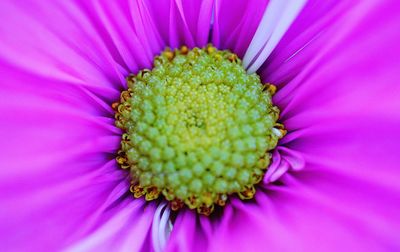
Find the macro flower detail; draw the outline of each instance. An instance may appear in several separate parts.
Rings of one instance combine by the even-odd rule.
[[[400,251],[400,187],[398,181],[400,174],[400,85],[400,2],[396,0],[119,0],[112,1],[97,0],[1,0],[0,5],[0,245],[1,251],[138,251],[142,252],[299,251]],[[244,169],[257,175],[238,185],[250,187],[249,194],[243,195],[244,190],[228,191]],[[184,69],[177,66],[195,51],[216,61],[195,61]],[[207,178],[196,173],[208,168],[213,176],[226,182],[205,186]],[[177,183],[188,190],[168,190],[164,175],[172,175],[167,182]],[[218,153],[209,166],[201,167],[206,154]],[[219,198],[196,200],[205,190],[216,194]],[[206,131],[207,123],[211,138],[200,141],[196,132]],[[173,173],[163,174],[164,169],[171,170],[186,170],[175,180]],[[232,144],[228,151],[223,150],[223,138]],[[215,62],[224,62],[227,67],[219,72]],[[254,97],[256,93],[258,106],[248,107]],[[227,154],[229,162],[214,165]],[[233,103],[234,113],[223,111]],[[205,149],[208,140],[216,145]],[[260,139],[266,135],[268,146]],[[187,134],[192,141],[182,141]]]
[[[257,74],[247,74],[240,59],[234,54],[228,51],[220,51],[210,45],[202,49],[195,48],[191,51],[185,46],[178,50],[167,49],[154,59],[154,67],[150,70],[142,70],[136,75],[128,76],[128,90],[122,92],[120,102],[112,105],[116,111],[116,125],[127,132],[122,135],[121,149],[116,160],[123,169],[130,168],[131,182],[131,191],[137,199],[142,196],[147,200],[155,200],[161,194],[170,202],[173,210],[179,210],[184,204],[202,214],[209,215],[214,209],[214,204],[225,205],[229,195],[237,193],[241,199],[252,199],[256,190],[254,186],[260,182],[270,162],[270,151],[276,147],[278,141],[285,133],[278,121],[279,109],[272,105],[271,98],[276,88],[270,84],[262,85]]]

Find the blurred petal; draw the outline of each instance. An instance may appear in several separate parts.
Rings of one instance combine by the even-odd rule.
[[[114,211],[110,216],[108,220],[103,222],[103,224],[94,231],[68,248],[67,251],[144,251],[148,251],[152,248],[144,242],[150,229],[151,221],[154,214],[154,209],[153,205],[143,208],[144,202],[140,200],[132,201],[132,197],[129,197],[126,204],[119,204],[119,209]]]
[[[296,177],[286,174],[282,180],[283,186],[270,186],[268,190],[257,194],[256,201],[252,203],[248,202],[245,203],[237,199],[231,200],[235,211],[230,215],[224,215],[221,224],[216,227],[210,251],[262,251],[266,250],[277,251],[312,251],[316,250],[329,251],[386,251],[398,250],[399,246],[396,236],[395,225],[382,222],[383,215],[368,215],[382,204],[390,204],[389,198],[384,197],[370,202],[369,200],[384,195],[387,191],[378,191],[366,196],[359,191],[355,191],[347,187],[349,181],[342,181],[338,183],[329,176],[325,176],[321,172],[315,180],[317,174],[299,173],[300,177]],[[388,212],[392,218],[395,212]],[[366,185],[361,183],[360,187]]]
[[[120,90],[126,85],[124,80],[127,73],[150,65],[152,56],[160,42],[151,38],[157,34],[145,33],[154,43],[141,44],[137,36],[142,33],[148,19],[133,18],[128,3],[119,5],[111,3],[107,6],[93,2],[70,1],[66,2],[30,2],[2,1],[0,5],[0,13],[3,22],[0,27],[0,71],[2,75],[0,117],[0,135],[3,140],[0,145],[0,205],[5,206],[0,209],[0,242],[4,250],[24,251],[29,250],[58,250],[85,237],[90,237],[82,246],[98,246],[99,237],[108,237],[109,241],[119,238],[121,248],[136,246],[141,249],[147,236],[155,209],[150,206],[146,208],[142,200],[124,204],[129,183],[126,172],[120,170],[114,160],[115,151],[119,148],[120,132],[114,125],[113,112],[109,105],[119,97]],[[126,227],[111,231],[108,225],[127,219]],[[131,225],[132,218],[141,225]]]
[[[0,69],[5,70],[2,76],[3,82],[0,92],[2,99],[0,109],[1,131],[0,135],[3,140],[0,146],[0,166],[4,168],[0,170],[0,204],[8,207],[0,209],[0,230],[3,249],[12,248],[18,250],[29,248],[35,250],[48,249],[53,250],[65,244],[88,217],[105,201],[115,185],[127,176],[119,171],[112,157],[119,144],[118,131],[112,125],[112,119],[105,117],[111,114],[104,106],[104,102],[93,96],[80,86],[75,86],[63,81],[54,81],[25,74],[2,64]],[[37,239],[27,239],[38,235]]]
[[[78,2],[79,7],[94,25],[100,38],[107,46],[108,51],[112,52],[114,59],[128,71],[136,73],[138,70],[151,67],[152,62],[154,55],[158,53],[164,46],[156,27],[152,21],[148,10],[145,4],[140,1],[134,1],[125,0],[121,1],[92,1]]]

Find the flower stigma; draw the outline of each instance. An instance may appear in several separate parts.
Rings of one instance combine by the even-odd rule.
[[[203,48],[194,48],[190,50],[185,46],[175,50],[165,49],[160,55],[155,57],[152,70],[143,70],[135,75],[131,74],[127,78],[128,89],[121,92],[120,101],[112,104],[116,114],[116,126],[124,130],[119,151],[116,160],[121,167],[130,171],[131,181],[130,190],[136,198],[143,197],[148,201],[156,199],[163,195],[170,203],[171,210],[178,210],[185,205],[191,209],[196,209],[199,214],[209,215],[214,209],[215,205],[224,206],[230,195],[236,194],[242,199],[252,199],[255,193],[255,185],[261,181],[270,161],[271,156],[270,151],[276,147],[278,140],[284,136],[286,132],[282,124],[277,123],[279,112],[278,108],[272,104],[272,96],[276,90],[275,86],[268,84],[263,85],[258,74],[248,74],[237,55],[227,50],[221,51],[209,45]]]

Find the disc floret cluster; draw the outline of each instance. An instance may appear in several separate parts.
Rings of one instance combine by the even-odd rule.
[[[131,190],[135,197],[143,197],[147,200],[153,200],[162,195],[170,202],[172,209],[177,210],[185,205],[207,215],[213,211],[215,204],[224,206],[230,195],[236,194],[242,199],[251,199],[255,193],[255,185],[260,182],[270,162],[270,151],[276,147],[278,140],[286,133],[281,125],[277,123],[279,111],[270,101],[275,89],[273,85],[262,85],[258,74],[247,74],[238,57],[229,51],[220,51],[210,45],[204,48],[196,48],[189,50],[186,46],[174,51],[167,49],[155,58],[152,70],[142,70],[136,75],[130,75],[127,79],[129,88],[122,92],[120,101],[113,104],[116,114],[116,125],[125,131],[122,137],[121,148],[116,159],[122,168],[131,170]]]

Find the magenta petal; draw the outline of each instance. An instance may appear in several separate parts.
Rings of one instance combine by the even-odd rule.
[[[263,179],[264,185],[277,181],[283,174],[290,170],[297,171],[303,169],[305,165],[305,161],[304,158],[300,152],[295,151],[283,146],[278,146],[273,153],[272,157],[272,161]]]
[[[149,8],[152,17],[161,34],[162,37],[166,44],[174,48],[183,45],[191,47],[198,46],[204,46],[207,42],[209,34],[212,13],[213,1],[207,0],[171,0],[173,1],[165,0],[161,0],[159,1],[147,1],[146,4]]]
[[[69,251],[151,251],[151,246],[145,242],[146,238],[149,234],[151,223],[155,210],[154,203],[144,208],[144,201],[138,200],[132,201],[131,194],[129,198],[125,198],[124,203],[120,202],[117,209],[106,209],[109,211],[107,219],[101,220],[102,225],[93,230],[75,243],[71,244],[68,248]]]
[[[340,17],[344,15],[354,8],[354,2],[350,1],[335,1],[331,0],[327,1],[308,0],[307,3],[278,45],[264,64],[264,70],[261,69],[263,76],[268,77],[268,81],[278,84],[289,81],[297,75],[304,65],[309,61],[310,57],[314,57],[320,50],[320,46],[314,46],[316,39]],[[303,51],[307,51],[310,53],[304,54]]]
[[[9,70],[2,76],[6,82],[0,91],[2,99],[0,109],[0,135],[4,140],[0,145],[0,205],[5,206],[0,209],[0,242],[4,250],[58,250],[68,243],[81,238],[89,220],[98,215],[107,215],[109,207],[118,202],[119,196],[109,200],[118,185],[124,181],[124,194],[129,184],[125,173],[119,170],[112,156],[119,147],[119,131],[112,125],[113,121],[110,117],[111,112],[104,108],[104,103],[96,96],[89,95],[83,88],[63,82],[52,81],[19,73],[15,74],[11,68],[1,68]]]
[[[67,81],[74,84],[79,84],[93,90],[103,90],[111,93],[117,87],[121,87],[122,76],[115,62],[98,35],[88,35],[95,32],[88,19],[73,6],[72,2],[65,7],[55,6],[51,8],[46,4],[20,3],[20,4],[3,1],[1,5],[0,11],[4,23],[9,24],[0,26],[0,51],[1,61],[17,67],[23,71],[47,78]],[[74,19],[69,18],[72,11]]]
[[[300,51],[292,50],[293,44],[282,44],[276,50],[264,72],[266,80],[277,83],[281,88],[274,99],[282,110],[282,120],[290,133],[280,143],[304,157],[305,165],[301,171],[284,176],[281,180],[283,186],[275,192],[257,196],[257,206],[234,202],[243,212],[237,220],[244,225],[249,225],[251,217],[242,217],[255,215],[257,220],[266,220],[262,228],[254,224],[255,230],[269,234],[264,236],[255,234],[272,250],[292,250],[299,247],[305,250],[378,250],[383,251],[400,249],[400,242],[396,236],[400,221],[397,211],[400,207],[399,187],[396,179],[400,176],[399,169],[400,157],[398,153],[400,138],[400,102],[398,98],[400,77],[398,73],[400,52],[398,41],[400,37],[400,18],[398,14],[400,7],[397,1],[364,2],[353,5],[344,1],[338,5],[343,11],[329,14],[336,17],[313,38],[304,43]],[[299,35],[302,27],[306,33],[310,27],[297,25]],[[256,242],[252,236],[241,239],[242,243],[247,239]],[[313,241],[316,236],[318,240],[318,248]],[[299,38],[293,37],[294,41],[300,42]],[[282,240],[291,242],[284,244]],[[279,233],[280,238],[274,236]]]
[[[338,3],[331,14],[328,7],[334,2],[329,2],[323,9],[327,14],[328,21],[308,34],[310,39],[297,40],[300,51],[284,47],[288,44],[281,44],[272,56],[272,62],[265,66],[264,79],[278,84],[280,88],[274,99],[282,110],[282,121],[290,132],[282,141],[273,164],[283,164],[289,171],[280,177],[278,183],[259,188],[254,201],[244,202],[233,198],[225,209],[222,220],[214,222],[211,238],[205,240],[209,251],[364,251],[396,251],[400,249],[400,244],[397,233],[400,222],[398,211],[400,207],[400,187],[398,183],[400,157],[398,153],[400,138],[399,90],[400,48],[398,44],[400,25],[399,6],[397,1],[361,2],[355,5],[348,1]],[[298,24],[297,28],[307,30],[308,26],[302,26]],[[310,5],[305,10],[313,10]],[[314,31],[318,36],[310,36]]]
[[[208,245],[207,237],[209,237],[210,233],[210,224],[208,219],[202,219],[208,217],[203,216],[199,219],[197,215],[194,211],[185,209],[179,212],[177,219],[174,224],[174,227],[171,234],[170,239],[166,247],[166,251],[205,251]]]
[[[214,1],[210,0],[176,0],[176,5],[179,13],[182,19],[183,23],[189,30],[192,35],[193,33],[193,38],[197,46],[205,46],[208,42],[209,34]]]
[[[264,0],[262,1],[256,0],[246,1],[234,0],[236,1],[228,0],[215,1],[215,10],[214,23],[212,27],[212,43],[219,48],[226,48],[232,50],[240,56],[242,57],[246,51],[248,46],[250,43],[262,17],[268,1]]]
[[[155,205],[127,197],[126,190],[129,184],[125,173],[119,170],[112,155],[118,148],[120,131],[114,127],[109,104],[117,98],[127,72],[150,66],[152,57],[166,44],[176,47],[180,45],[203,45],[207,40],[211,11],[214,5],[213,43],[222,48],[231,48],[241,56],[249,44],[267,3],[258,1],[235,4],[229,1],[186,1],[143,1],[91,3],[79,1],[35,3],[3,1],[0,5],[0,71],[2,75],[0,117],[0,151],[0,241],[3,250],[59,250],[68,246],[72,250],[150,250],[148,240]],[[255,201],[244,202],[233,198],[223,211],[222,219],[214,220],[198,217],[191,211],[181,211],[177,217],[167,251],[247,251],[338,250],[359,251],[372,250],[393,251],[400,250],[398,237],[400,198],[398,149],[400,140],[399,60],[400,50],[398,43],[400,27],[399,5],[397,1],[332,1],[320,2],[311,0],[264,66],[263,78],[280,86],[274,100],[282,110],[282,120],[289,132],[277,150],[267,182],[281,182],[258,188]]]
[[[215,230],[213,240],[208,251],[263,251],[267,250],[276,251],[362,251],[379,251],[396,250],[400,247],[396,240],[396,225],[384,221],[385,216],[375,210],[380,209],[379,204],[391,204],[387,197],[376,199],[381,193],[385,195],[386,191],[378,191],[366,196],[358,188],[350,187],[350,181],[344,180],[337,182],[329,175],[311,172],[311,173],[298,173],[301,177],[285,175],[282,186],[273,186],[267,191],[258,193],[255,203],[245,203],[239,200],[233,200],[234,210],[233,214],[224,216],[220,226],[219,224]],[[390,213],[389,217],[394,217],[394,209]],[[367,184],[360,184],[361,188]],[[373,202],[368,201],[374,198]]]
[[[3,139],[0,144],[0,225],[0,241],[3,250],[33,251],[49,251],[60,250],[94,233],[98,236],[108,237],[109,242],[117,238],[125,241],[119,246],[142,247],[146,239],[154,211],[153,207],[143,207],[143,202],[137,202],[130,197],[129,201],[136,206],[124,204],[129,183],[126,173],[120,170],[114,160],[120,141],[120,130],[114,126],[113,113],[110,104],[118,98],[120,89],[125,86],[125,75],[129,72],[150,64],[150,59],[158,43],[141,46],[135,36],[141,33],[139,19],[132,20],[131,14],[125,5],[99,5],[79,1],[57,2],[47,1],[22,2],[2,1],[0,5],[0,13],[2,20],[0,27],[0,71],[2,75],[0,94],[0,134]],[[107,233],[108,228],[102,228],[122,215],[129,216],[126,228]],[[132,217],[140,225],[131,225]],[[118,15],[118,20],[109,18],[114,15]]]
[[[94,2],[89,4],[82,3],[82,7],[90,16],[91,20],[100,33],[101,39],[107,43],[108,50],[115,53],[115,57],[121,65],[126,66],[132,73],[142,69],[151,67],[152,62],[154,55],[159,53],[165,46],[157,27],[152,18],[149,8],[144,2],[138,1],[107,1],[103,3]]]
[[[4,23],[9,24],[0,26],[0,54],[2,59],[19,66],[25,70],[45,76],[60,78],[91,87],[99,84],[104,88],[116,87],[120,88],[123,84],[125,75],[129,72],[135,72],[142,68],[150,66],[154,54],[159,52],[164,46],[155,27],[151,25],[149,14],[145,7],[125,2],[105,2],[101,4],[94,2],[68,1],[68,3],[38,2],[29,2],[19,3],[4,1],[1,5],[1,15]],[[133,15],[132,11],[140,9],[141,15]]]

